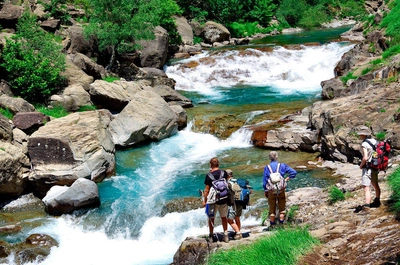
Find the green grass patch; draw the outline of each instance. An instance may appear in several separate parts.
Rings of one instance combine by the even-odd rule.
[[[199,44],[204,41],[203,40],[201,37],[195,36],[193,40],[193,43],[195,44]]]
[[[12,120],[14,115],[13,114],[7,107],[6,109],[0,108],[0,113],[10,120]]]
[[[102,79],[104,80],[104,81],[112,83],[113,81],[120,80],[120,78],[118,77],[108,76]]]
[[[376,59],[370,62],[371,64],[375,66],[375,65],[379,65],[383,63],[383,59],[381,58],[377,59]]]
[[[346,198],[344,193],[339,189],[335,186],[334,185],[330,187],[328,191],[329,193],[329,204],[333,204],[339,201],[343,201]]]
[[[364,75],[369,73],[372,69],[373,68],[368,68],[370,67],[363,69],[361,74]]]
[[[377,132],[375,136],[378,141],[382,141],[385,140],[386,134],[386,132]]]
[[[80,106],[79,110],[78,110],[79,112],[90,111],[98,109],[95,107],[97,106],[90,105],[86,105],[84,106]]]
[[[299,207],[298,205],[294,205],[290,207],[287,214],[287,222],[290,223],[295,223],[295,219],[298,209],[299,211]]]
[[[392,0],[390,7],[391,7],[391,11],[385,16],[380,24],[380,27],[385,28],[386,28],[385,34],[388,36],[392,38],[391,43],[398,44],[400,43],[400,0],[394,0],[393,2]]]
[[[398,215],[400,215],[400,168],[397,168],[393,173],[388,176],[388,184],[390,189],[392,193],[391,195],[391,199],[390,208]]]
[[[241,245],[226,251],[220,251],[211,255],[207,263],[207,264],[218,265],[224,265],[228,264],[233,265],[254,264],[261,265],[277,264],[284,265],[295,264],[299,257],[312,250],[315,245],[320,243],[317,239],[312,237],[306,229],[297,227],[298,228],[280,229],[276,230],[272,235],[263,237],[251,244],[247,245]]]
[[[395,45],[385,50],[382,54],[382,58],[385,59],[393,56],[400,53],[400,43],[399,45]]]
[[[265,34],[273,31],[277,27],[270,27],[264,28],[259,26],[257,22],[246,22],[244,23],[235,22],[228,24],[228,26],[227,26],[233,37],[246,37],[254,35],[254,34],[261,33]]]
[[[68,115],[69,113],[61,106],[57,106],[48,108],[43,106],[39,106],[35,109],[40,112],[48,116],[51,116],[55,118],[60,118]]]
[[[354,77],[353,72],[348,72],[347,75],[340,77],[340,78],[344,85],[345,84],[346,84],[348,80],[355,79],[357,79],[357,76],[355,76]]]

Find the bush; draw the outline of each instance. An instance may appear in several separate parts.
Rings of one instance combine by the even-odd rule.
[[[65,68],[65,57],[61,52],[61,46],[52,40],[52,37],[40,28],[35,16],[25,12],[17,24],[17,31],[10,41],[8,38],[2,54],[2,60],[0,65],[5,71],[13,92],[15,96],[19,96],[33,103],[44,102],[50,94],[58,90],[60,86],[64,85],[64,79],[60,74]]]
[[[10,120],[12,120],[14,115],[13,114],[7,107],[6,109],[0,108],[0,113]]]
[[[388,182],[391,192],[391,199],[390,208],[394,211],[395,211],[398,216],[400,216],[400,168],[397,168],[388,178]]]
[[[348,80],[355,79],[357,79],[357,76],[355,76],[354,77],[353,72],[348,72],[346,76],[344,76],[340,77],[340,78],[344,85],[345,84],[346,84]]]
[[[68,115],[69,114],[66,110],[66,109],[61,106],[57,106],[50,108],[44,107],[46,106],[40,106],[40,105],[36,107],[37,111],[38,111],[48,116],[51,116],[55,118],[60,118]]]
[[[393,7],[391,11],[391,12],[388,13],[386,17],[384,17],[379,27],[386,28],[386,35],[392,38],[392,43],[396,44],[400,44],[400,0],[395,0],[391,3],[393,3]]]
[[[331,186],[329,189],[329,204],[333,204],[339,201],[341,201],[345,200],[345,196],[343,192],[335,186]]]
[[[384,59],[388,58],[400,53],[400,44],[396,45],[395,45],[387,49],[383,52],[382,57]]]
[[[302,17],[299,22],[299,25],[304,28],[309,29],[321,26],[321,24],[322,24],[329,21],[329,18],[325,10],[324,6],[320,5],[315,5],[317,6],[312,6],[307,9]]]

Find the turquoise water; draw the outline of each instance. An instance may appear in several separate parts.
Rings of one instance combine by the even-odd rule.
[[[353,46],[346,43],[330,43],[329,39],[338,37],[339,31],[334,30],[327,34],[319,31],[321,46],[303,46],[298,49],[287,49],[280,46],[284,41],[278,38],[286,38],[285,42],[298,43],[311,42],[311,32],[256,41],[244,50],[220,50],[216,53],[204,53],[186,60],[171,63],[165,70],[168,76],[177,80],[176,89],[194,101],[195,108],[187,109],[189,121],[198,118],[207,119],[216,115],[232,115],[246,120],[246,124],[225,139],[220,139],[206,132],[194,132],[190,121],[188,128],[165,140],[116,152],[116,175],[98,184],[101,207],[87,211],[78,211],[71,215],[43,220],[43,225],[31,230],[23,230],[19,236],[35,233],[43,233],[53,236],[60,244],[45,261],[36,264],[146,264],[169,264],[180,243],[188,236],[202,235],[207,233],[206,217],[203,209],[161,214],[164,206],[167,202],[187,197],[198,198],[198,190],[204,187],[204,178],[209,166],[209,159],[217,155],[222,167],[232,169],[236,178],[248,178],[253,188],[252,207],[266,207],[266,201],[262,197],[262,171],[267,162],[268,151],[253,147],[250,143],[251,133],[245,126],[275,118],[277,112],[284,114],[309,105],[320,97],[320,82],[333,76],[333,68],[341,56]],[[296,179],[290,182],[288,190],[308,186],[326,187],[334,182],[329,171],[321,169],[299,169]],[[308,161],[315,161],[317,154],[279,151],[280,161],[287,163],[293,167],[306,166]],[[243,218],[243,226],[261,223],[254,217]],[[272,45],[277,46],[269,51],[256,50],[257,45]],[[198,66],[186,69],[181,64],[196,61]],[[222,228],[218,225],[214,231],[221,232]]]

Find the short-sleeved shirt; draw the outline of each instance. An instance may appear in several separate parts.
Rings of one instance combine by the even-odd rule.
[[[365,139],[362,143],[361,146],[367,150],[368,154],[368,158],[367,162],[370,162],[372,157],[373,149],[373,147],[368,143],[369,141],[372,145],[376,145],[377,143],[377,141],[373,138],[369,138]]]
[[[228,175],[226,171],[224,170],[218,169],[220,170],[216,170],[212,172],[211,172],[215,179],[215,180],[219,179],[221,175],[221,171],[223,171],[223,176],[226,180],[228,177]],[[209,186],[212,187],[212,182],[213,180],[207,174],[204,181],[204,184]],[[227,199],[223,199],[219,201],[218,201],[215,203],[220,205],[223,204],[227,204],[228,202],[228,197]]]

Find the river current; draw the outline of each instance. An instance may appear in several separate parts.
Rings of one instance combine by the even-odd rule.
[[[33,233],[45,233],[55,238],[59,243],[45,261],[33,264],[103,265],[114,264],[170,264],[180,244],[186,237],[207,234],[206,217],[203,209],[162,214],[163,207],[167,202],[187,197],[198,197],[198,190],[202,188],[210,157],[220,157],[221,167],[233,169],[235,177],[248,179],[255,190],[251,208],[266,203],[262,196],[262,172],[267,160],[268,151],[253,147],[250,142],[251,133],[246,126],[268,122],[277,116],[290,113],[318,101],[321,90],[320,82],[333,77],[333,69],[343,54],[353,46],[348,43],[335,41],[344,29],[327,30],[275,36],[253,42],[245,47],[226,47],[205,52],[185,60],[171,61],[165,68],[166,75],[176,80],[176,90],[193,100],[194,108],[187,109],[189,120],[188,127],[167,139],[127,150],[117,151],[117,175],[98,184],[101,201],[99,208],[54,218],[50,217],[43,218],[40,225],[2,239],[11,242],[18,242]],[[204,119],[226,113],[244,121],[241,128],[223,139],[203,131],[194,130],[193,121],[199,118]],[[289,189],[307,186],[325,187],[333,183],[329,173],[321,169],[309,170],[299,170],[296,179],[290,183]],[[279,151],[279,159],[293,167],[302,165],[305,161],[315,159],[316,154]],[[254,217],[243,218],[243,226],[260,224],[260,220]],[[222,228],[218,226],[214,231],[221,232]],[[301,45],[312,41],[313,45]],[[196,67],[188,67],[189,63]]]

